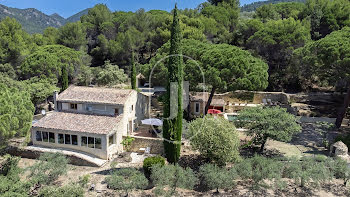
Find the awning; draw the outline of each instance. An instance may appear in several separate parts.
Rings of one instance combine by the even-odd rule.
[[[163,125],[163,121],[159,119],[152,118],[150,119],[141,120],[141,123],[145,125],[161,126]]]

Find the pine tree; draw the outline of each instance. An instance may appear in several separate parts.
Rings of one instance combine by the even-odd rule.
[[[179,159],[180,155],[181,144],[182,128],[183,110],[182,101],[183,79],[183,61],[181,45],[182,36],[180,26],[177,10],[177,6],[175,5],[173,21],[171,32],[170,49],[170,54],[168,68],[168,79],[167,86],[166,101],[164,104],[164,117],[169,119],[164,119],[163,130],[164,144],[165,154],[168,162],[173,163],[177,163]],[[177,86],[177,112],[176,117],[171,117],[171,108],[175,106],[170,106],[170,101],[171,83],[175,83]]]
[[[131,65],[132,66],[131,71],[131,84],[133,90],[134,88],[134,91],[137,87],[136,78],[136,68],[135,61],[134,52],[132,52]]]
[[[67,66],[64,66],[62,69],[62,87],[61,91],[63,91],[67,89],[68,87],[68,73],[67,68],[68,70]]]

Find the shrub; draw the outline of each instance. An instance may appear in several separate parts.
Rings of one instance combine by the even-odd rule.
[[[8,154],[4,156],[4,160],[1,164],[0,162],[0,175],[2,175],[7,176],[8,174],[12,175],[14,173],[18,173],[18,163],[20,159],[19,157],[14,157]]]
[[[44,187],[39,193],[39,197],[83,197],[84,195],[84,191],[82,187],[80,185],[76,184],[70,184],[61,187],[53,186]]]
[[[21,181],[20,176],[20,174],[24,171],[18,167],[19,158],[8,155],[5,155],[4,159],[5,160],[0,163],[0,196],[8,197],[17,196],[27,196],[31,186],[31,183],[28,181]]]
[[[81,185],[82,187],[86,187],[89,182],[90,178],[90,174],[86,174],[86,175],[79,177],[79,183],[78,181],[79,185]]]
[[[210,190],[215,189],[217,193],[219,193],[219,189],[232,189],[235,184],[234,180],[236,177],[236,172],[234,168],[228,171],[226,168],[221,168],[216,165],[210,164],[206,164],[202,166],[201,166],[199,171],[200,173],[200,177],[202,178],[203,182]]]
[[[279,141],[287,142],[291,140],[293,135],[297,133],[301,132],[301,126],[297,122],[297,118],[293,115],[287,112],[286,109],[278,107],[269,107],[265,108],[259,107],[253,107],[251,108],[247,108],[241,111],[237,119],[239,121],[235,122],[248,129],[247,134],[253,137],[253,142],[258,145],[260,145],[260,151],[263,151],[266,142],[268,138],[270,138]]]
[[[123,139],[121,143],[123,146],[123,147],[126,151],[130,151],[131,145],[132,143],[135,139],[129,136],[127,136],[127,137]]]
[[[339,158],[337,158],[333,161],[330,161],[329,163],[329,167],[331,171],[335,178],[340,179],[342,179],[344,182],[345,187],[347,183],[350,179],[350,169],[347,162]]]
[[[318,161],[317,162],[318,158],[305,157],[300,160],[293,158],[288,161],[284,170],[284,177],[294,179],[294,182],[302,187],[304,187],[308,185],[315,186],[319,186],[320,183],[330,179],[332,178],[332,176],[331,172],[327,166],[325,161]]]
[[[275,159],[271,159],[256,155],[254,157],[246,159],[239,163],[234,166],[238,174],[243,180],[247,179],[253,181],[253,185],[255,188],[259,188],[261,186],[265,187],[269,186],[264,182],[264,180],[268,180],[273,181],[275,185],[280,185],[281,174],[282,170],[282,166],[280,162]]]
[[[44,184],[48,185],[52,183],[54,181],[60,176],[67,173],[68,162],[67,158],[63,155],[59,153],[43,153],[39,158],[39,162],[35,163],[33,166],[29,167],[30,173],[29,177],[31,178],[34,183]]]
[[[238,134],[233,124],[227,120],[223,118],[219,117],[216,118],[210,115],[208,115],[203,118],[198,118],[189,124],[189,130],[188,134],[192,148],[200,151],[201,155],[211,161],[215,162],[219,165],[223,165],[227,162],[238,161],[240,157],[239,156],[239,141]]]
[[[158,164],[152,167],[151,179],[153,182],[156,188],[154,191],[156,195],[167,196],[176,196],[177,192],[176,191],[177,188],[189,189],[192,190],[198,181],[198,178],[197,178],[195,173],[189,168],[185,168],[185,169],[179,166],[178,164],[174,165],[166,165],[162,166]],[[165,191],[164,188],[169,186],[169,190]]]
[[[146,177],[149,178],[151,173],[151,169],[153,165],[159,164],[160,166],[164,166],[165,164],[165,159],[163,157],[159,156],[152,156],[154,157],[149,157],[145,159],[144,159],[143,163],[143,167],[144,171]]]
[[[115,190],[122,190],[126,192],[127,196],[130,191],[137,189],[144,189],[148,186],[148,181],[146,177],[139,171],[133,168],[124,168],[114,172],[111,176],[107,177],[106,180],[108,187]]]

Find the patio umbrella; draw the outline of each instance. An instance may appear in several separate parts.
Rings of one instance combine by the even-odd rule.
[[[141,120],[141,123],[145,125],[162,126],[163,122],[162,120],[153,118],[151,118],[149,119]]]

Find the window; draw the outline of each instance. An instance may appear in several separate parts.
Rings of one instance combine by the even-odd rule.
[[[42,141],[42,135],[41,131],[36,131],[36,141]]]
[[[71,142],[70,135],[69,134],[65,134],[65,144],[71,144]]]
[[[75,104],[71,103],[70,105],[71,109],[77,110],[77,104]]]
[[[195,113],[200,113],[200,103],[196,102],[195,105]]]
[[[62,134],[58,134],[58,143],[60,144],[64,144],[64,135]]]
[[[81,137],[81,146],[87,146],[87,137]]]
[[[48,132],[36,131],[36,141],[46,142],[55,143],[55,134],[51,132]]]
[[[77,135],[71,135],[72,141],[72,145],[78,145],[78,142]]]
[[[49,142],[51,143],[55,143],[55,134],[50,132],[49,135]]]
[[[98,149],[102,149],[101,142],[101,138],[95,138],[95,148]]]
[[[44,142],[48,142],[48,132],[42,132],[43,140]]]
[[[110,147],[113,143],[114,145],[114,136],[116,135],[113,135],[109,136],[109,145]]]
[[[78,145],[78,139],[77,135],[63,134],[58,134],[58,143],[61,144],[76,145]]]
[[[115,116],[119,115],[119,109],[117,108],[115,108],[115,113],[114,111]]]
[[[92,148],[98,149],[102,149],[102,142],[101,138],[88,137],[82,136],[81,139],[81,146]]]

